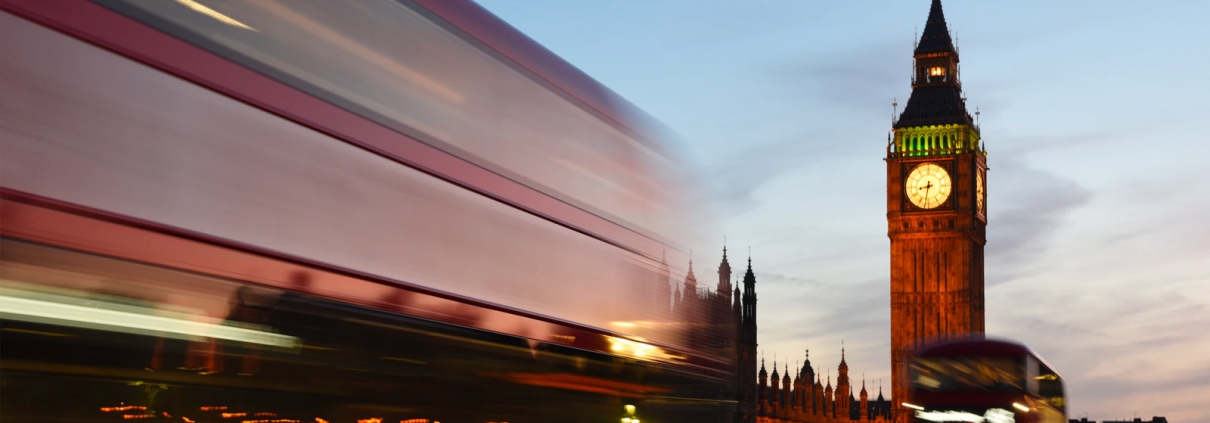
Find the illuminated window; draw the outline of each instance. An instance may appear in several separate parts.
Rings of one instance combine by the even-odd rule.
[[[946,71],[944,67],[933,67],[929,68],[929,76],[945,76]]]

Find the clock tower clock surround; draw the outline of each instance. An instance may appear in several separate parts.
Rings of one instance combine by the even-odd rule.
[[[939,0],[933,0],[925,29],[915,49],[911,96],[903,112],[893,124],[893,134],[887,149],[887,215],[891,254],[891,308],[893,411],[896,422],[908,422],[911,414],[901,404],[907,397],[909,385],[909,364],[914,351],[933,342],[984,337],[984,246],[986,242],[986,155],[978,128],[967,111],[959,77],[958,52],[953,45]]]

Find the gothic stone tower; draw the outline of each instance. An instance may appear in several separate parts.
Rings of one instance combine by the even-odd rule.
[[[914,350],[929,343],[969,337],[982,337],[984,329],[984,253],[986,218],[984,199],[986,164],[979,131],[966,108],[959,77],[959,58],[950,36],[939,0],[933,0],[925,29],[915,49],[911,96],[903,112],[893,125],[893,137],[889,142],[887,159],[887,213],[891,253],[892,394],[897,422],[907,422],[909,416],[900,404],[906,399],[909,385],[908,363]]]
[[[743,287],[742,298],[738,285],[734,289],[734,312],[738,319],[737,350],[737,373],[739,401],[736,422],[751,423],[756,421],[758,404],[765,398],[763,393],[757,386],[753,386],[752,381],[759,378],[761,387],[765,386],[766,374],[762,360],[759,376],[756,371],[757,333],[756,306],[757,298],[755,290],[756,280],[752,267],[751,257],[749,256],[747,269],[743,277]],[[731,267],[727,264],[726,269],[729,273]],[[720,267],[720,279],[723,273]]]

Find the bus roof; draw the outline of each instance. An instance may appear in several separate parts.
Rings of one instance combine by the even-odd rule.
[[[916,355],[921,357],[932,356],[951,356],[984,355],[1015,356],[1032,355],[1037,356],[1034,352],[1024,345],[1016,342],[1003,340],[969,340],[949,342],[932,346],[922,350]]]
[[[1014,341],[994,339],[973,339],[943,343],[925,348],[915,355],[919,357],[970,356],[974,355],[987,356],[1006,356],[1010,357],[1031,356],[1055,373],[1058,374],[1054,367],[1050,365],[1038,354],[1026,345]]]

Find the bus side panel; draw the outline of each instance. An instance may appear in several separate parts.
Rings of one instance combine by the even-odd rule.
[[[252,107],[7,14],[0,14],[0,35],[9,42],[0,62],[0,150],[0,181],[3,187],[264,248],[286,254],[602,328],[618,322],[654,321],[663,313],[649,297],[668,282],[659,280],[652,265],[627,252]],[[641,334],[652,341],[681,344],[681,333],[665,331]]]

